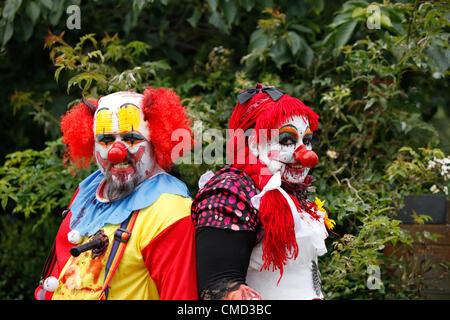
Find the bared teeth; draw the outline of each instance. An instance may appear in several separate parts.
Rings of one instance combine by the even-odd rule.
[[[115,164],[114,167],[118,169],[123,169],[128,167],[129,166],[129,162],[127,160],[126,162],[118,163],[120,164]]]

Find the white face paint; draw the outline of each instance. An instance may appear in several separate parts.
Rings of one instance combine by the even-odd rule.
[[[307,151],[312,149],[311,142],[312,132],[309,128],[307,119],[301,116],[295,116],[284,123],[278,128],[271,133],[271,140],[267,142],[260,142],[257,146],[254,139],[250,139],[250,151],[260,159],[267,167],[272,175],[277,172],[281,172],[282,180],[293,183],[298,183],[303,182],[309,171],[309,168],[301,165],[295,158],[294,153],[301,145],[305,146]]]
[[[118,92],[101,98],[94,116],[94,134],[95,138],[94,155],[99,168],[105,176],[105,182],[102,195],[110,200],[126,196],[131,193],[142,181],[151,176],[158,167],[156,163],[149,137],[149,130],[142,111],[143,95],[131,92]]]

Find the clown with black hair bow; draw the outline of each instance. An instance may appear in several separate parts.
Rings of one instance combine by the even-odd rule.
[[[327,228],[333,228],[334,221],[328,218],[320,200],[312,201],[307,197],[312,188],[311,184],[316,179],[307,173],[318,163],[318,158],[312,147],[318,140],[314,133],[318,128],[318,115],[300,101],[273,87],[264,87],[259,83],[256,88],[247,90],[238,95],[238,101],[229,123],[230,137],[227,144],[227,152],[230,163],[215,174],[210,173],[200,179],[202,184],[192,206],[192,215],[196,228],[197,274],[200,299],[323,299],[317,258],[327,252],[324,240],[328,237]]]
[[[81,182],[65,214],[54,244],[43,270],[39,287],[35,291],[35,299],[138,299],[197,299],[197,288],[195,266],[195,231],[190,215],[191,199],[186,185],[168,173],[174,160],[173,147],[179,143],[171,139],[172,132],[177,129],[189,130],[190,122],[177,94],[170,89],[148,87],[143,94],[129,91],[110,94],[95,100],[85,100],[71,108],[61,120],[61,129],[70,159],[79,168],[88,166],[93,156],[99,169]],[[188,141],[184,148],[188,149],[193,141]]]

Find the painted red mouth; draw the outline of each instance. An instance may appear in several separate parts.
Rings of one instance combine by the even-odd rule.
[[[280,162],[284,164],[288,169],[289,170],[293,172],[300,173],[304,171],[305,169],[305,167],[298,162],[292,163],[288,163],[281,161]]]
[[[304,173],[305,169],[305,167],[301,166],[302,167],[297,167],[287,166],[287,170],[291,173],[291,175],[295,176],[302,175]]]
[[[306,168],[307,167],[303,166],[297,162],[293,163],[284,163],[286,167],[282,175],[282,179],[285,180],[290,180],[295,179],[293,180],[298,180],[302,178],[305,172]]]
[[[129,174],[133,172],[134,170],[134,169],[131,163],[125,162],[123,162],[112,166],[110,169],[111,173],[116,174]]]

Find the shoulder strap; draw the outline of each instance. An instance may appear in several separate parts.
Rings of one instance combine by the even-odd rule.
[[[139,210],[137,210],[128,217],[120,226],[115,232],[114,237],[114,241],[112,247],[106,266],[105,271],[105,275],[103,287],[100,295],[99,300],[105,300],[108,298],[109,290],[108,285],[112,278],[117,268],[125,250],[125,248],[131,236],[132,231],[139,212]]]

